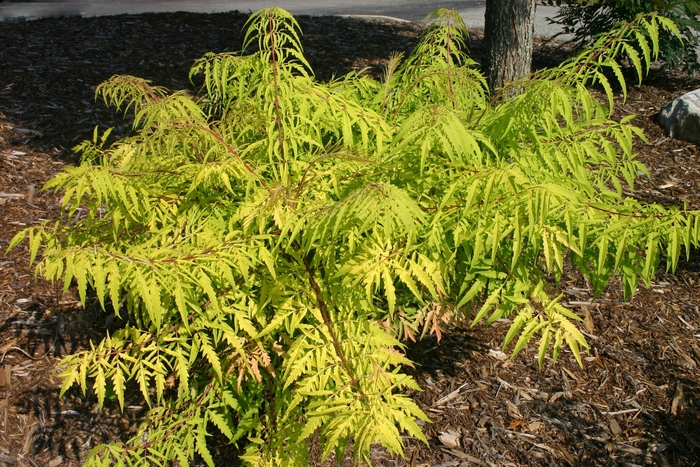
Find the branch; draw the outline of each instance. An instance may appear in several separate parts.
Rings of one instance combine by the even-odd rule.
[[[309,282],[314,292],[320,312],[321,312],[324,323],[332,339],[332,343],[344,369],[351,379],[351,384],[364,400],[366,396],[359,385],[358,380],[350,368],[347,360],[340,346],[339,340],[336,335],[329,317],[326,304],[322,297],[320,288],[314,277],[314,271],[312,270],[307,257],[304,254],[303,259],[304,267],[309,278]],[[298,242],[295,242],[298,247]]]
[[[256,173],[254,169],[247,164],[236,150],[229,145],[219,134],[207,127],[195,124],[174,124],[173,127],[181,127],[185,128],[188,127],[195,128],[210,134],[215,139],[225,147],[228,152],[240,161],[246,170],[255,177],[268,192],[272,192],[260,175]]]

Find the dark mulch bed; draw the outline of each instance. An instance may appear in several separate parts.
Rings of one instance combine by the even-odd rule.
[[[588,317],[586,328],[591,349],[580,369],[566,351],[554,366],[549,360],[539,372],[532,346],[511,362],[498,350],[508,324],[499,322],[487,329],[452,329],[440,343],[431,337],[409,348],[409,356],[420,364],[413,374],[425,391],[414,396],[434,423],[424,426],[430,447],[407,439],[407,459],[391,459],[377,448],[372,465],[449,466],[639,465],[680,466],[700,465],[700,252],[694,251],[673,277],[660,271],[650,290],[641,290],[630,303],[622,303],[620,290],[614,283],[596,304],[588,304],[592,289],[573,272],[562,283],[566,303]],[[236,13],[207,15],[178,13],[96,18],[67,18],[0,24],[0,247],[4,251],[17,229],[55,217],[61,208],[53,194],[40,192],[43,183],[72,159],[70,148],[91,135],[95,125],[126,134],[130,123],[94,99],[95,85],[115,74],[135,74],[172,89],[193,89],[187,78],[189,65],[206,52],[239,49],[246,15]],[[122,414],[112,405],[99,413],[94,399],[73,391],[59,399],[60,380],[52,373],[61,356],[81,348],[104,335],[110,320],[95,308],[81,309],[72,290],[62,296],[60,288],[34,278],[26,250],[18,249],[0,260],[0,464],[26,466],[66,466],[79,464],[92,445],[126,436],[145,414],[137,400]],[[637,124],[645,130],[650,144],[638,144],[639,157],[650,169],[651,179],[641,179],[635,195],[651,201],[700,208],[699,147],[669,139],[652,118],[669,99],[700,86],[700,82],[682,73],[655,69],[644,85],[632,87],[627,103],[618,102],[616,115],[638,114]],[[421,25],[331,17],[300,17],[307,55],[320,80],[367,67],[377,75],[392,52],[410,51],[420,33]],[[556,64],[563,54],[556,44],[537,43],[535,66]],[[217,446],[219,466],[233,463],[230,448]],[[472,54],[480,58],[480,31],[473,31]]]

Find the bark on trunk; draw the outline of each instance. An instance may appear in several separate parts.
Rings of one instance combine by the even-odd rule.
[[[493,94],[506,83],[515,80],[531,72],[531,68],[534,35],[535,5],[535,0],[487,0],[485,16],[485,70],[489,88]]]

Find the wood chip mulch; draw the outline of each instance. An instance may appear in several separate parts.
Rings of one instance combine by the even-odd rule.
[[[700,466],[700,252],[695,249],[672,276],[661,270],[649,290],[642,289],[629,303],[623,303],[619,286],[613,283],[600,299],[591,304],[591,288],[576,273],[567,274],[561,284],[565,301],[587,318],[585,327],[591,348],[581,369],[568,352],[538,370],[534,345],[512,361],[499,349],[508,325],[498,322],[488,328],[452,328],[439,343],[432,337],[409,347],[409,357],[419,364],[413,374],[424,390],[414,397],[434,422],[424,426],[430,446],[407,439],[406,459],[392,458],[379,448],[372,454],[374,466]],[[40,188],[52,175],[74,161],[70,148],[91,135],[95,126],[116,128],[118,135],[129,132],[130,123],[94,99],[94,87],[114,74],[134,74],[173,89],[193,89],[187,78],[190,65],[206,52],[239,50],[246,15],[234,12],[225,14],[154,14],[92,18],[75,17],[0,23],[0,250],[4,251],[16,230],[56,217],[60,209],[58,198]],[[121,413],[113,403],[100,413],[93,398],[72,390],[59,399],[60,380],[53,374],[60,357],[89,345],[90,339],[99,340],[113,324],[111,317],[90,306],[82,310],[72,289],[62,295],[61,287],[35,278],[25,249],[16,249],[8,256],[0,256],[0,466],[77,466],[95,444],[129,436],[146,412],[137,398]],[[636,123],[644,129],[650,144],[638,143],[639,158],[650,168],[651,178],[640,180],[634,195],[650,201],[700,208],[699,146],[669,139],[652,118],[667,101],[700,86],[699,79],[656,68],[642,86],[633,86],[626,102],[617,102],[616,117],[636,113]],[[299,17],[308,58],[320,80],[368,67],[377,75],[392,52],[412,50],[422,29],[419,24],[332,17]],[[538,42],[534,66],[551,65],[562,57],[558,45]],[[217,466],[235,465],[233,448],[215,442]],[[479,60],[481,31],[474,31],[470,49]]]

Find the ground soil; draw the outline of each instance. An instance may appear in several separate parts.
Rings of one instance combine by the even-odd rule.
[[[565,303],[587,317],[585,329],[591,346],[581,369],[566,351],[555,365],[550,360],[538,371],[532,347],[511,361],[499,349],[508,323],[473,329],[454,327],[439,341],[431,337],[409,348],[409,356],[420,365],[412,372],[424,391],[414,397],[433,422],[424,426],[429,446],[407,439],[406,459],[392,458],[377,448],[371,463],[378,466],[700,466],[700,252],[692,249],[690,258],[683,258],[674,276],[661,269],[648,290],[642,288],[631,301],[624,303],[617,282],[591,305],[591,288],[573,271],[561,282]],[[91,135],[94,127],[116,127],[117,135],[129,132],[129,122],[93,98],[95,86],[115,74],[134,74],[173,89],[194,89],[187,77],[190,64],[206,52],[238,50],[246,15],[235,13],[209,15],[176,13],[96,18],[63,18],[0,24],[0,250],[4,251],[17,230],[55,217],[60,210],[59,198],[40,188],[55,173],[74,161],[70,148]],[[78,466],[94,444],[126,437],[143,417],[145,408],[135,399],[123,413],[110,405],[100,413],[93,398],[71,391],[59,398],[60,380],[54,372],[61,357],[103,337],[110,318],[94,307],[82,308],[73,291],[35,279],[25,247],[0,257],[0,466]],[[638,154],[652,175],[639,181],[633,196],[667,205],[683,205],[700,210],[699,146],[671,139],[655,124],[654,115],[672,98],[699,87],[700,80],[656,66],[643,85],[631,87],[626,103],[617,98],[616,117],[636,113],[636,124],[644,129],[649,144],[637,143]],[[329,17],[300,17],[306,53],[320,80],[365,67],[377,75],[392,52],[411,50],[422,28],[416,24]],[[537,41],[535,67],[557,64],[567,49]],[[232,448],[216,444],[217,465],[234,465]],[[474,31],[470,51],[479,60],[481,31]]]

